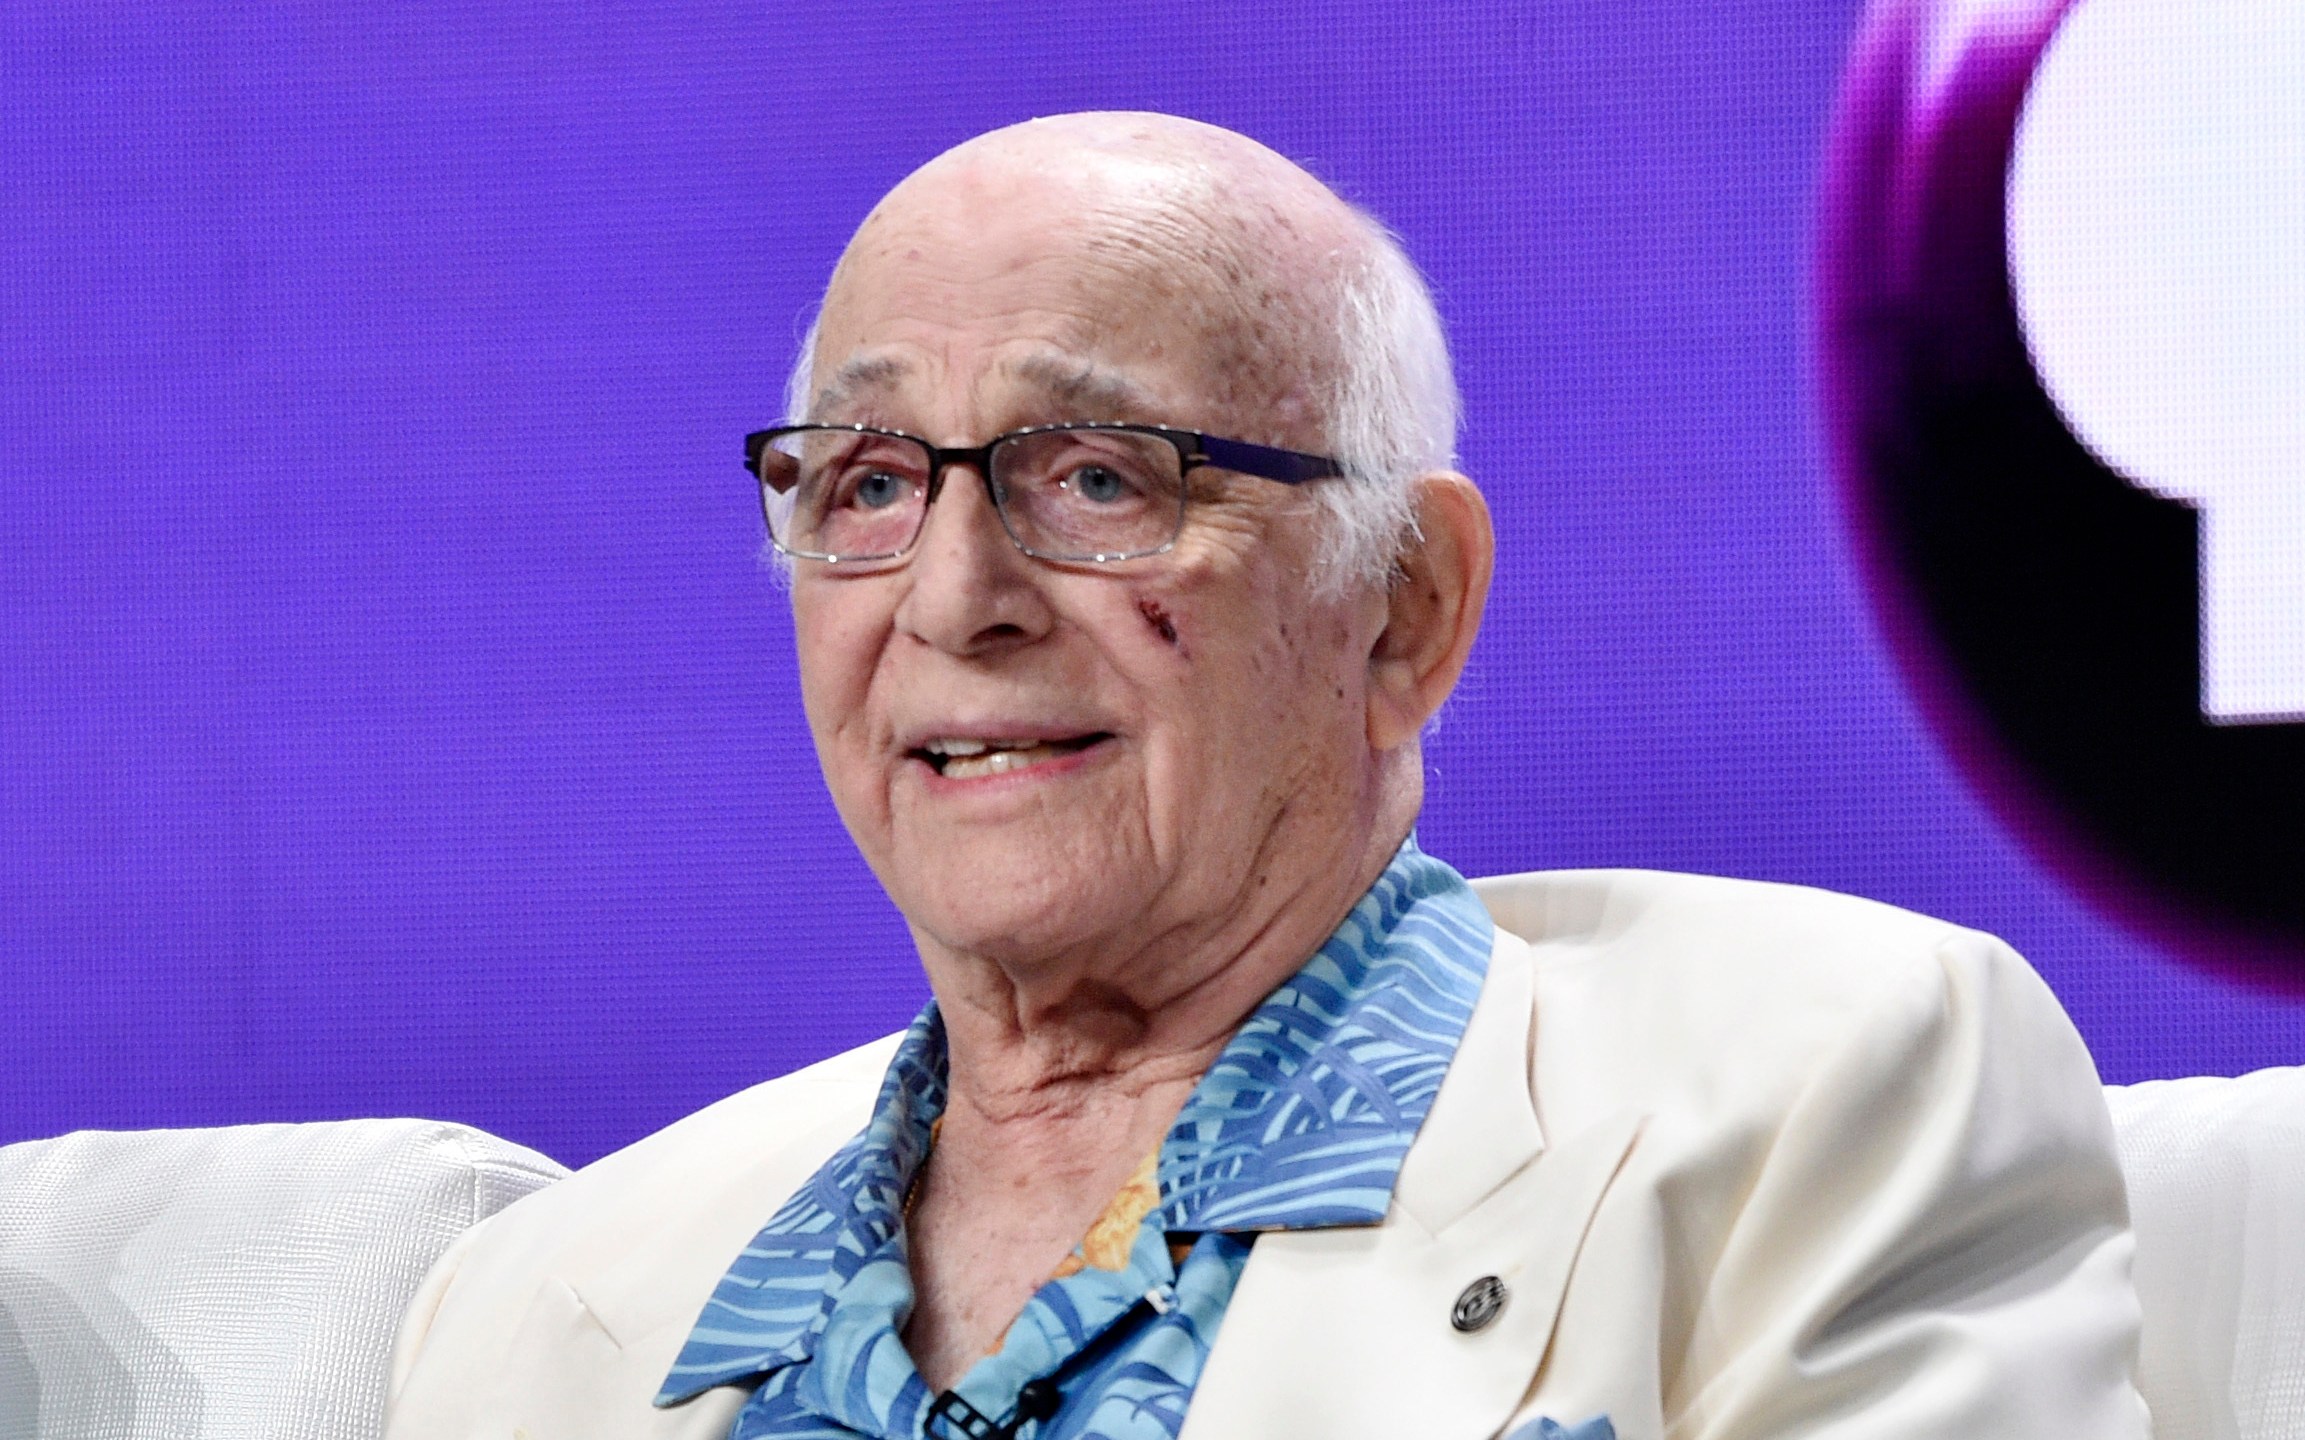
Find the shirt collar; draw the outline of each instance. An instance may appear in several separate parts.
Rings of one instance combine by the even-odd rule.
[[[1457,871],[1419,851],[1412,837],[1320,950],[1251,1014],[1189,1097],[1164,1144],[1159,1164],[1163,1221],[1169,1230],[1267,1230],[1378,1223],[1384,1218],[1403,1158],[1428,1114],[1480,992],[1495,934],[1485,908]]]
[[[1480,992],[1493,942],[1493,926],[1481,902],[1457,872],[1419,850],[1411,838],[1321,949],[1250,1015],[1188,1098],[1158,1154],[1159,1203],[1147,1220],[1171,1231],[1295,1229],[1378,1223],[1385,1215],[1403,1158],[1428,1113]],[[722,1278],[655,1401],[663,1406],[809,1358],[841,1293],[866,1264],[902,1243],[904,1198],[945,1102],[946,1052],[941,1020],[932,1001],[913,1022],[892,1060],[869,1123],[778,1211]]]
[[[829,1159],[776,1213],[724,1274],[656,1398],[657,1405],[673,1404],[711,1388],[809,1358],[842,1289],[891,1244],[901,1247],[905,1197],[946,1099],[946,1048],[941,1020],[932,1001],[912,1022],[887,1070],[867,1126]]]

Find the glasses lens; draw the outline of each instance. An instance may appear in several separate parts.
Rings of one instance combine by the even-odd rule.
[[[1185,503],[1184,473],[1177,447],[1157,436],[1120,431],[1086,429],[1025,434],[1004,441],[992,454],[993,481],[1002,516],[1018,543],[1036,556],[1072,561],[1107,561],[1155,553],[1166,548],[1180,532]]]
[[[826,427],[776,436],[762,451],[760,473],[769,528],[778,545],[789,552],[827,559],[867,559],[893,556],[907,549],[920,528],[925,511],[930,456],[924,444],[906,437]]]

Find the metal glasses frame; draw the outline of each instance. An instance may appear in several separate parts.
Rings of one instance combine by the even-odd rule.
[[[1165,541],[1156,547],[1113,554],[1061,555],[1035,550],[1017,535],[993,485],[991,459],[994,450],[1007,443],[1035,435],[1065,432],[1121,432],[1158,438],[1176,448],[1182,475],[1207,466],[1290,485],[1344,476],[1343,466],[1333,458],[1164,426],[1115,422],[1068,422],[1023,428],[1003,433],[975,447],[941,447],[908,432],[861,425],[804,424],[783,426],[750,433],[745,438],[745,465],[761,488],[764,520],[768,520],[774,492],[761,468],[765,452],[778,438],[801,433],[855,434],[904,440],[922,447],[930,458],[922,521],[902,548],[876,555],[844,556],[794,549],[776,535],[773,520],[767,523],[771,542],[782,554],[829,564],[884,562],[907,555],[925,528],[927,511],[940,495],[946,470],[953,465],[969,466],[978,474],[1010,540],[1028,557],[1068,564],[1108,563],[1166,553],[1180,536],[1188,504],[1179,505],[1176,524]]]

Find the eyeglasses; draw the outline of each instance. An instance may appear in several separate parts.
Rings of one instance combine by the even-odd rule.
[[[1291,485],[1343,475],[1335,459],[1160,426],[1085,422],[1032,427],[1000,435],[977,447],[938,447],[910,434],[861,426],[797,425],[756,432],[745,438],[746,465],[759,480],[772,543],[788,556],[839,564],[895,560],[906,554],[918,539],[950,465],[976,469],[1011,540],[1028,556],[1063,563],[1106,563],[1162,553],[1172,547],[1184,527],[1191,470],[1213,467]]]

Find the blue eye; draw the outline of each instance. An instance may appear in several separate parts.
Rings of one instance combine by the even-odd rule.
[[[902,478],[884,471],[871,471],[860,477],[855,487],[854,495],[857,505],[869,509],[882,509],[899,503],[904,499],[909,486]]]
[[[1075,492],[1085,500],[1102,504],[1109,504],[1128,498],[1133,489],[1120,473],[1107,467],[1091,465],[1081,467],[1072,472],[1070,483]]]

